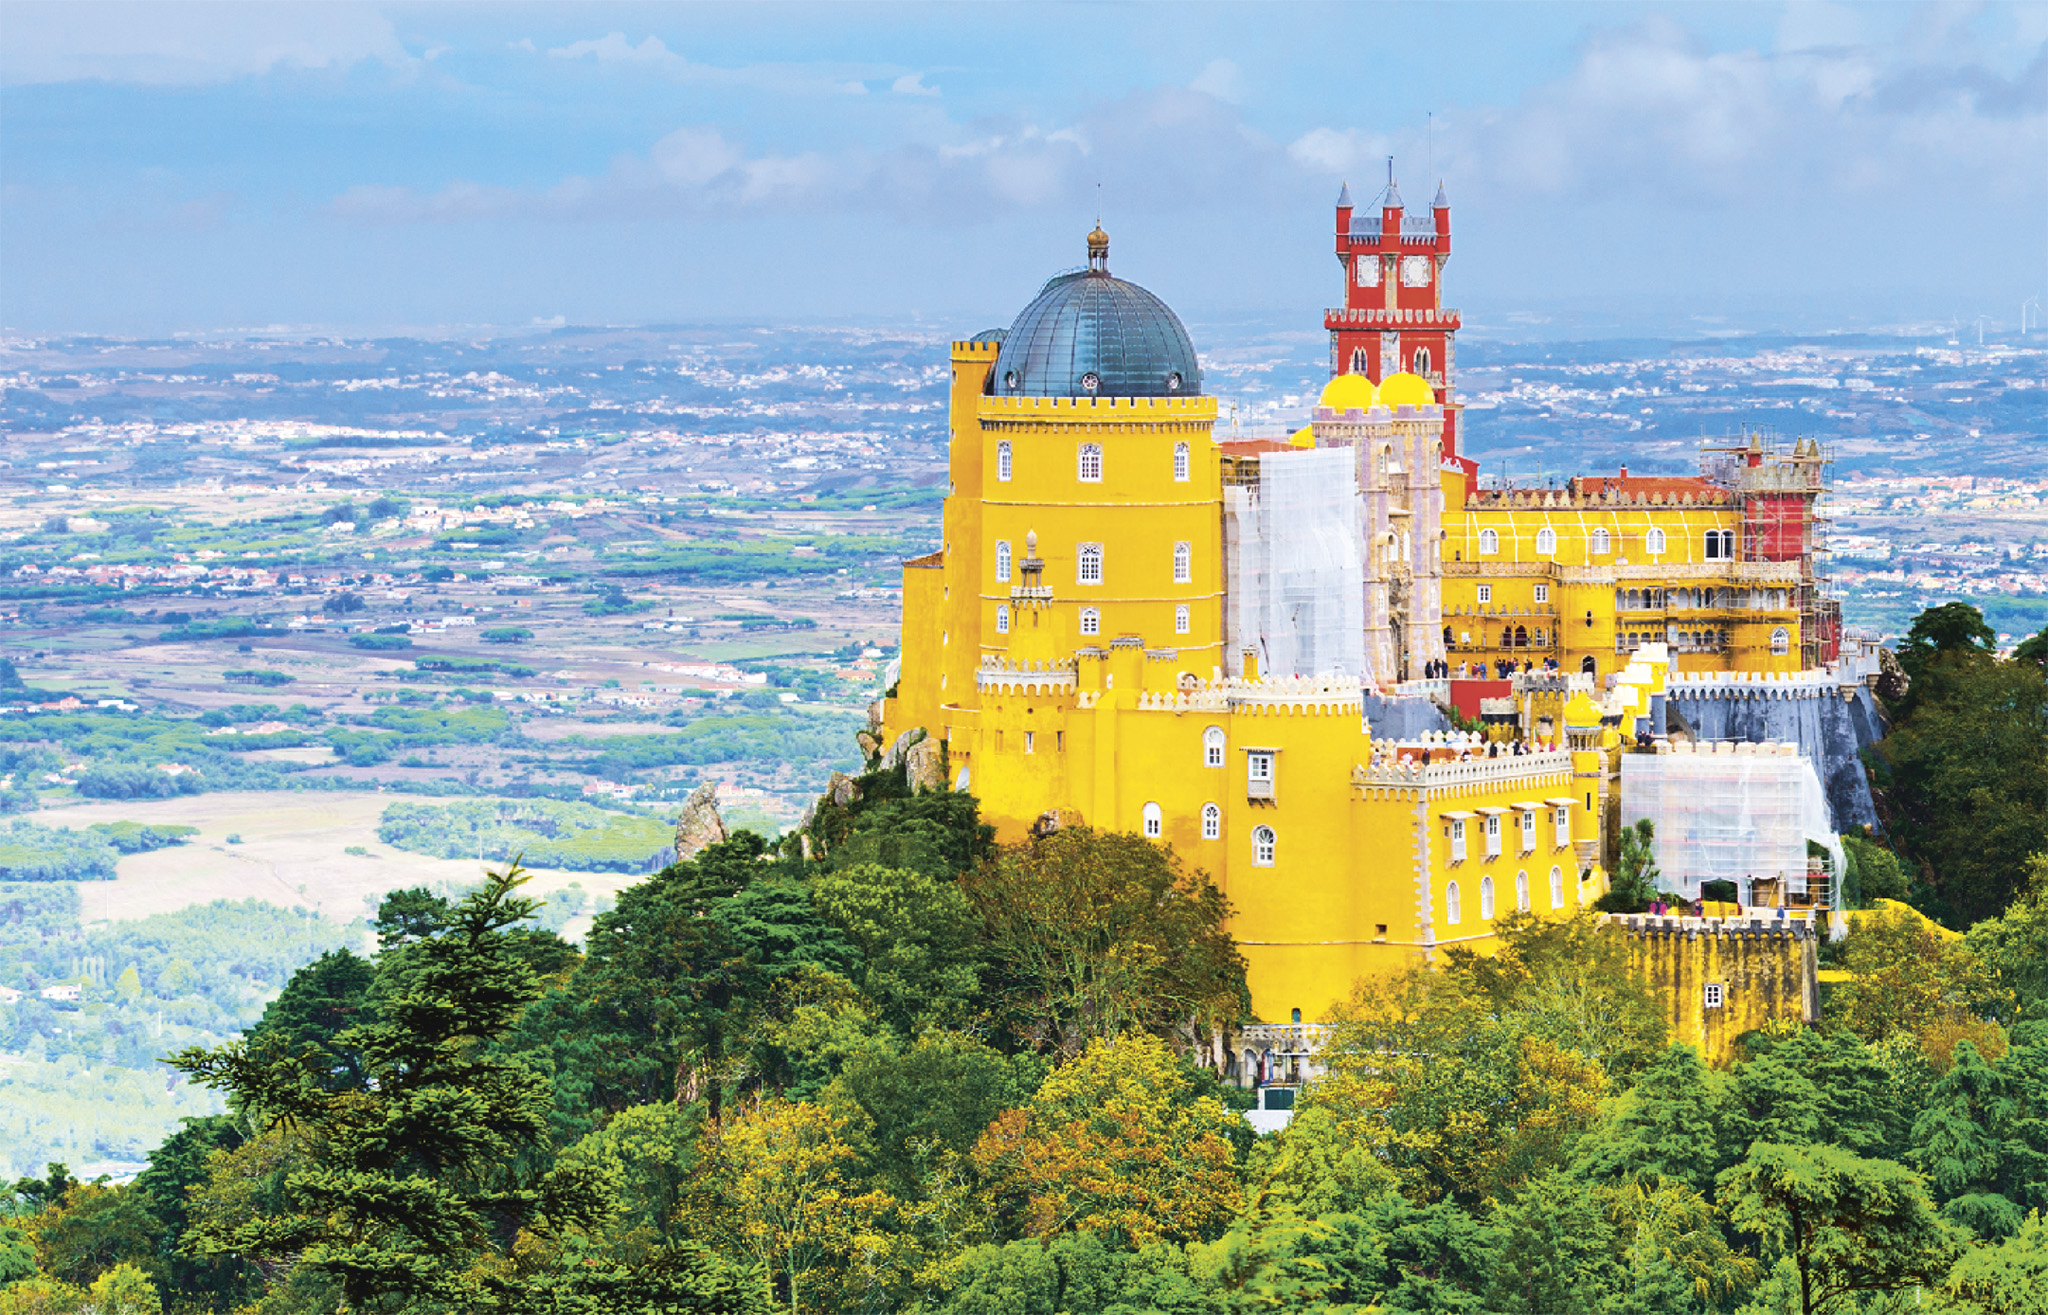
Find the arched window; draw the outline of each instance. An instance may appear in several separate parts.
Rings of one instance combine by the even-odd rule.
[[[1274,865],[1277,843],[1276,831],[1267,826],[1262,825],[1255,828],[1252,834],[1252,860],[1254,866],[1269,867]]]
[[[1660,554],[1666,551],[1666,535],[1664,530],[1660,528],[1651,528],[1646,532],[1645,541],[1645,551],[1654,554]]]
[[[1789,630],[1785,627],[1777,627],[1772,631],[1770,639],[1770,650],[1773,655],[1786,655],[1789,651]]]
[[[1007,482],[1012,478],[1012,451],[1011,442],[1001,441],[997,444],[996,456],[997,480]]]
[[[1082,608],[1079,615],[1079,632],[1084,635],[1098,635],[1100,631],[1100,612],[1094,608]]]
[[[1101,584],[1103,579],[1103,552],[1102,545],[1098,543],[1082,543],[1077,547],[1077,582],[1081,584]]]
[[[1480,885],[1480,915],[1482,919],[1490,919],[1494,917],[1495,904],[1493,879],[1490,875],[1482,877]]]
[[[1564,907],[1564,877],[1561,867],[1553,865],[1549,875],[1551,904],[1554,909],[1560,909]]]
[[[1554,529],[1546,527],[1539,530],[1536,539],[1536,551],[1540,554],[1548,555],[1556,553],[1557,537]]]
[[[1428,377],[1431,365],[1431,354],[1427,348],[1419,348],[1414,352],[1413,363],[1413,372],[1419,376]]]
[[[1490,555],[1497,554],[1499,550],[1499,536],[1497,531],[1492,529],[1482,529],[1479,536],[1479,552],[1484,555]]]
[[[996,611],[995,626],[997,633],[1002,634],[1010,633],[1010,610],[1006,604],[999,604]]]
[[[1163,833],[1163,815],[1160,805],[1155,802],[1148,802],[1142,808],[1142,829],[1145,838],[1158,839]]]
[[[1176,543],[1173,550],[1173,582],[1178,583],[1190,583],[1192,578],[1191,559],[1191,543],[1184,541]]]
[[[1012,551],[1009,541],[997,541],[995,557],[995,574],[997,582],[1009,582],[1012,578]]]
[[[1459,886],[1455,880],[1447,884],[1445,904],[1447,925],[1459,925],[1462,920],[1462,913]]]
[[[1204,752],[1204,766],[1211,768],[1220,768],[1225,765],[1226,739],[1225,733],[1220,727],[1212,726],[1205,730],[1203,738]]]
[[[1609,532],[1604,528],[1596,528],[1591,534],[1590,551],[1595,554],[1607,554],[1610,550],[1610,539]]]
[[[1176,607],[1175,614],[1175,633],[1179,635],[1188,635],[1191,630],[1191,611],[1188,605],[1181,605]]]
[[[1173,452],[1173,477],[1175,481],[1184,482],[1190,480],[1190,449],[1188,443],[1176,443]]]
[[[1526,871],[1518,871],[1516,879],[1516,903],[1517,911],[1526,912],[1530,910],[1530,894],[1529,877]]]
[[[1204,840],[1215,840],[1220,838],[1222,826],[1221,810],[1217,804],[1211,802],[1205,804],[1201,811],[1201,835]]]
[[[1082,443],[1078,449],[1077,472],[1078,479],[1084,482],[1099,482],[1102,478],[1102,447],[1095,443]]]
[[[1361,347],[1355,349],[1352,355],[1350,373],[1364,376],[1368,371],[1367,354],[1365,348]],[[1376,269],[1376,261],[1373,265]]]

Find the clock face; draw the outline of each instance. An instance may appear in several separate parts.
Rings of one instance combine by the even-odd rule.
[[[1381,266],[1378,257],[1359,256],[1354,260],[1356,281],[1359,286],[1366,287],[1378,286],[1381,281]]]
[[[1432,262],[1430,257],[1419,255],[1404,256],[1401,263],[1402,282],[1406,286],[1415,287],[1428,286],[1431,280]]]

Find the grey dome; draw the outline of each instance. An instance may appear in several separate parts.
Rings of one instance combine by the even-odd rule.
[[[1107,274],[1107,238],[1091,239],[1090,268],[1054,277],[1020,314],[1003,339],[990,386],[996,396],[1111,397],[1193,396],[1201,392],[1200,368],[1192,341],[1175,313],[1146,289]]]

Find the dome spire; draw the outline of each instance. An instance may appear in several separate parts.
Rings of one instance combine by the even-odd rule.
[[[1088,258],[1088,267],[1091,273],[1107,273],[1107,263],[1109,244],[1109,237],[1102,228],[1098,217],[1095,228],[1087,236]]]

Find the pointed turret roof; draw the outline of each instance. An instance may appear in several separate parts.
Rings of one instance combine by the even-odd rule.
[[[1382,195],[1381,204],[1383,208],[1403,208],[1403,202],[1394,183],[1390,182]]]
[[[1433,208],[1447,208],[1449,203],[1444,185],[1441,179],[1432,204]]]
[[[1341,186],[1339,198],[1336,203],[1338,208],[1352,208],[1353,203],[1347,182]]]

